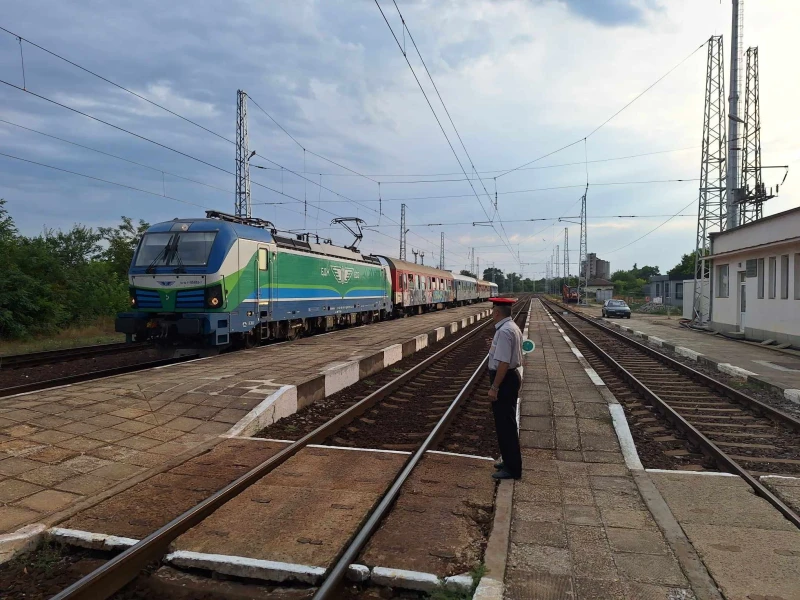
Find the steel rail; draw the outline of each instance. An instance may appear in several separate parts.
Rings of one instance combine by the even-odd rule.
[[[422,444],[406,462],[403,468],[362,527],[357,531],[352,540],[340,555],[336,563],[329,571],[327,576],[311,600],[326,600],[337,597],[338,588],[349,567],[357,558],[363,548],[375,532],[382,521],[390,511],[402,488],[427,451],[438,442],[455,417],[464,401],[477,383],[488,361],[488,353],[465,384]],[[515,321],[525,310],[524,305],[514,317]]]
[[[146,347],[145,343],[111,343],[37,352],[13,355],[0,356],[0,368],[22,368],[57,362],[63,362],[96,356],[109,353],[113,354],[131,352]]]
[[[62,377],[54,379],[38,381],[10,387],[0,388],[0,397],[5,397],[67,385],[89,381],[111,376],[131,373],[184,362],[198,358],[199,355],[187,355],[176,358],[171,358],[117,367]]]
[[[722,468],[741,477],[754,491],[758,495],[762,497],[775,507],[784,517],[800,529],[800,516],[745,469],[684,418],[665,401],[654,392],[576,327],[561,315],[556,312],[556,316],[599,357],[624,379],[658,410],[664,417],[680,430],[699,447],[709,454]]]
[[[270,458],[141,540],[54,596],[50,600],[105,600],[135,578],[149,563],[159,560],[166,552],[171,542],[209,516],[220,507],[238,495],[310,444],[318,443],[365,412],[421,372],[482,331],[492,321],[488,319],[470,332],[446,346],[324,424],[286,447]]]
[[[599,329],[658,360],[663,363],[702,384],[713,389],[724,396],[752,410],[757,413],[800,431],[800,419],[743,393],[710,376],[703,373],[649,346],[631,338],[620,332],[596,320],[584,315],[579,312],[549,301],[543,301],[551,306],[556,306],[560,310],[564,310]]]

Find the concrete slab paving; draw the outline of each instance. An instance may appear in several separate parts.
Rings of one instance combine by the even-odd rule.
[[[563,600],[668,598],[696,598],[678,560],[646,506],[622,454],[607,401],[538,301],[534,301],[528,324],[528,336],[537,344],[537,351],[526,356],[520,413],[528,416],[520,424],[523,453],[523,478],[515,484],[511,539],[504,597],[510,600],[540,598]]]
[[[216,442],[274,396],[290,390],[292,402],[269,415],[275,419],[337,390],[457,330],[488,311],[487,305],[480,304],[361,327],[186,363],[0,399],[0,534],[32,522],[49,523],[63,516],[63,512],[164,469],[178,457],[187,458]],[[47,489],[52,492],[27,501],[26,498]]]

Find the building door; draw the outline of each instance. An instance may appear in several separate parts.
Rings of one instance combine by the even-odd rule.
[[[257,275],[257,291],[256,295],[258,310],[258,316],[263,317],[267,317],[271,315],[272,309],[271,303],[272,299],[272,273],[275,269],[270,269],[269,248],[261,246],[258,249],[258,254],[256,267]]]
[[[746,297],[746,272],[738,272],[739,286],[739,319],[738,323],[740,332],[744,332],[745,330]]]

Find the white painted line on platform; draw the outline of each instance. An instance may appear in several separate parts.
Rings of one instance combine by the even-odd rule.
[[[758,374],[753,372],[731,364],[729,363],[717,363],[717,369],[721,372],[734,377],[746,380],[750,376],[755,376]]]
[[[675,474],[681,474],[698,475],[709,476],[732,477],[740,477],[737,475],[725,472],[707,471],[678,470],[659,469],[645,469],[646,473]]]
[[[157,370],[164,369],[172,367],[179,366],[201,361],[207,360],[213,358],[217,358],[219,355],[211,355],[213,356],[201,357],[197,358],[179,362],[171,364],[154,367],[153,370]],[[129,372],[124,374],[130,374]]]
[[[449,456],[482,460],[487,461],[494,461],[495,459],[491,457],[457,453],[448,452],[442,451],[430,450],[425,453],[428,454],[433,454]]]
[[[649,336],[648,341],[652,343],[657,346],[662,347],[666,340],[663,339],[655,336]]]
[[[584,356],[576,347],[570,346],[571,349],[574,355],[578,358],[585,358]]]
[[[109,550],[127,548],[132,546],[139,542],[139,540],[125,537],[98,533],[92,533],[86,531],[53,527],[47,531],[48,535],[64,543],[75,546],[91,549],[98,549]]]
[[[589,367],[584,369],[592,381],[596,386],[605,386],[605,384],[601,377],[597,373],[593,368]]]
[[[255,407],[228,431],[223,437],[238,437],[250,435],[272,424],[281,418],[288,416],[297,412],[297,388],[293,385],[284,385],[267,397]]]
[[[434,574],[400,569],[394,569],[376,566],[372,570],[372,583],[389,587],[400,587],[413,590],[432,593],[440,587],[441,583],[440,579]]]
[[[644,468],[640,460],[623,408],[620,404],[609,404],[609,410],[612,416],[612,420],[626,465],[631,470],[643,470]]]
[[[325,574],[325,569],[321,567],[235,556],[212,554],[187,551],[180,550],[167,555],[164,561],[175,565],[192,568],[206,569],[228,575],[278,582],[289,581],[296,581],[309,584],[314,584],[319,582]]]
[[[764,475],[759,477],[761,480],[768,479],[780,479],[796,481],[800,481],[800,477],[789,476],[781,475]]]
[[[699,356],[702,356],[702,353],[697,352],[685,347],[677,346],[675,349],[675,353],[679,355],[691,359],[689,360],[697,361]]]
[[[800,404],[800,389],[784,389],[784,395],[785,399],[795,403]]]
[[[383,449],[362,448],[356,447],[336,446],[316,444],[309,444],[305,447],[310,448],[355,451],[407,455],[413,454],[408,451],[403,451]],[[270,438],[263,438],[243,436],[237,436],[235,437],[231,437],[231,439],[265,442],[289,444],[295,443],[295,440],[286,440]]]

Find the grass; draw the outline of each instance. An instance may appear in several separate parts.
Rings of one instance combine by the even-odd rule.
[[[54,543],[44,543],[37,549],[29,553],[18,556],[15,560],[27,573],[29,569],[41,573],[47,578],[53,572],[63,557],[62,546]]]
[[[65,329],[48,336],[40,336],[18,340],[10,340],[0,341],[0,355],[10,355],[94,345],[105,343],[121,342],[125,341],[124,335],[114,332],[114,319],[109,317],[99,319],[93,323],[85,326]]]
[[[391,374],[392,373],[399,374],[404,372],[404,369],[395,367],[394,367],[390,369]]]
[[[376,385],[374,381],[369,379],[365,379],[363,382],[365,385],[370,386]]]

